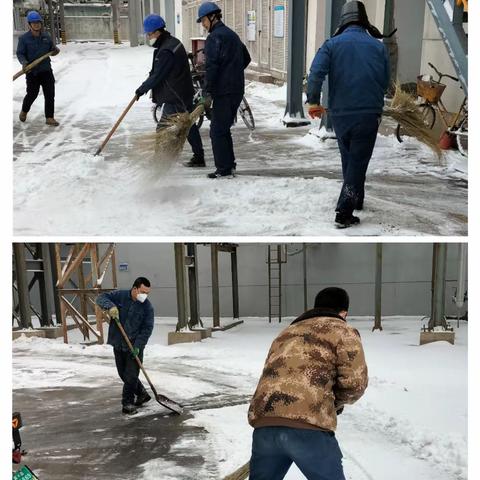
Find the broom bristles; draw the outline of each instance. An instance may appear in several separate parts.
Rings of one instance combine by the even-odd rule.
[[[241,467],[231,474],[223,478],[225,479],[222,480],[244,480],[248,477],[249,473],[249,462],[246,463],[246,464]]]
[[[434,137],[431,129],[425,124],[422,111],[413,96],[406,92],[396,85],[395,90],[395,94],[390,105],[385,107],[383,111],[383,115],[392,119],[396,122],[401,125],[403,134],[408,136],[413,137],[430,148],[441,158],[442,152],[438,144],[438,140]]]

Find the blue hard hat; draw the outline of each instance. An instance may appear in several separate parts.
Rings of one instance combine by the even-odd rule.
[[[144,20],[143,25],[144,29],[144,33],[151,33],[155,31],[166,27],[166,25],[165,21],[160,15],[154,14],[149,14]]]
[[[198,14],[197,23],[201,23],[202,18],[211,14],[216,13],[220,13],[221,11],[220,7],[213,2],[205,2],[199,7]]]
[[[37,22],[43,22],[43,20],[40,14],[36,11],[30,11],[27,15],[27,21],[28,23]]]

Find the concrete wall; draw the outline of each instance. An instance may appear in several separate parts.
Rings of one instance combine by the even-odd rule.
[[[373,315],[374,308],[375,244],[309,244],[307,258],[308,302],[311,307],[318,291],[326,286],[335,285],[347,289],[351,297],[351,313],[355,315]],[[432,244],[384,244],[383,295],[383,315],[428,315],[430,310]],[[129,288],[137,276],[145,276],[151,280],[153,288],[151,299],[155,306],[157,316],[176,316],[176,299],[173,244],[117,244],[117,265],[126,261],[129,265],[128,272],[118,272],[118,280],[121,288]],[[240,310],[241,316],[268,316],[268,274],[266,260],[266,244],[241,244],[238,251]],[[283,309],[285,315],[294,316],[303,310],[303,265],[302,254],[289,256],[283,271],[284,284],[283,293]],[[210,247],[199,245],[198,250],[201,315],[211,317],[211,288]],[[223,316],[230,316],[232,311],[230,267],[230,256],[225,253],[219,256],[221,310]],[[454,293],[456,285],[458,244],[451,244],[448,250],[447,293],[447,313],[456,315],[456,309],[450,300]],[[288,247],[289,253],[298,250],[302,245],[292,245]]]
[[[425,15],[423,35],[423,46],[421,60],[421,74],[432,74],[436,79],[436,74],[428,65],[429,62],[436,66],[442,73],[446,73],[456,77],[457,75],[437,27],[428,6],[425,6]],[[442,99],[447,109],[452,112],[457,111],[463,99],[463,90],[460,89],[459,83],[456,83],[447,78],[443,80],[447,86],[442,97]]]

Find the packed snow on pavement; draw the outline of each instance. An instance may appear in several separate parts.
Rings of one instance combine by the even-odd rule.
[[[372,318],[359,317],[348,320],[360,331],[369,368],[369,385],[365,394],[354,406],[347,406],[338,420],[337,438],[343,453],[346,478],[353,480],[432,480],[467,480],[467,323],[462,321],[456,332],[455,346],[444,342],[418,346],[422,320],[418,317],[388,317],[383,320],[383,331],[372,332]],[[157,478],[160,471],[162,480],[219,479],[237,469],[249,459],[252,429],[247,422],[248,401],[254,391],[272,340],[289,322],[270,324],[263,318],[246,318],[244,324],[224,332],[214,332],[213,337],[198,343],[166,346],[167,331],[174,331],[175,319],[156,318],[155,329],[145,352],[145,365],[153,382],[166,395],[192,407],[192,411],[175,421],[172,427],[178,433],[163,456],[152,457],[140,465],[141,475],[124,473],[122,479]],[[113,394],[114,414],[120,416],[121,382],[117,379],[111,347],[104,345],[84,346],[78,331],[70,332],[70,344],[66,345],[63,341],[21,337],[13,342],[14,409],[19,407],[26,392],[33,392],[39,400],[43,392],[83,388],[98,390],[98,403]],[[103,437],[110,442],[105,457],[115,457],[115,450],[125,439],[126,432],[143,417],[155,420],[161,407],[151,403],[125,424],[125,435],[117,432],[118,439],[105,427],[95,426],[95,433],[81,426],[88,418],[88,409],[76,419],[78,435],[90,442],[93,433],[99,446]],[[37,454],[47,466],[53,450],[43,451],[41,445],[28,444],[29,434],[37,429],[40,436],[45,425],[28,426],[28,418],[33,412],[25,411],[24,442],[30,453],[28,464],[34,469]],[[155,422],[151,421],[137,443],[153,442],[163,434],[163,428],[155,431]],[[95,461],[95,478],[118,478],[107,476],[107,466]],[[62,445],[65,428],[56,428],[53,442]],[[305,477],[293,466],[286,479],[299,480]],[[58,468],[61,455],[75,455],[75,448],[50,459]],[[102,412],[102,404],[88,404],[90,411]],[[203,458],[198,466],[191,463],[192,455]],[[48,475],[48,466],[41,471],[45,477],[56,478]],[[81,409],[81,397],[74,402]],[[70,441],[73,427],[69,427]]]
[[[14,125],[14,226],[16,235],[119,235],[128,236],[171,235],[249,236],[260,235],[465,235],[467,231],[467,162],[455,152],[448,152],[441,161],[429,149],[410,139],[399,145],[390,128],[383,128],[369,168],[365,209],[360,215],[362,222],[358,227],[339,231],[333,225],[334,211],[341,185],[341,166],[336,140],[322,140],[318,121],[307,127],[285,129],[282,122],[285,110],[286,87],[250,82],[246,88],[246,96],[253,109],[257,127],[252,134],[240,120],[232,129],[237,159],[237,178],[230,180],[208,180],[205,175],[214,169],[207,122],[201,128],[208,168],[191,170],[181,165],[192,156],[188,144],[176,163],[169,167],[139,149],[154,131],[150,100],[145,95],[132,108],[100,156],[93,155],[150,70],[152,50],[146,46],[134,48],[98,42],[94,43],[68,43],[52,61],[56,80],[56,117],[61,125],[56,129],[43,124],[43,96],[38,98],[24,124],[17,120],[26,86],[23,76],[14,83],[13,121]],[[12,70],[18,71],[16,59]]]

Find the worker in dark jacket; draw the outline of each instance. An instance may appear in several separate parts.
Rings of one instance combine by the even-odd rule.
[[[207,176],[212,179],[233,176],[236,168],[231,129],[244,94],[245,82],[244,71],[251,60],[248,50],[236,33],[226,26],[221,20],[222,16],[220,8],[213,2],[204,2],[199,9],[197,22],[202,24],[209,33],[205,45],[206,70],[205,77],[205,90],[207,98],[211,97],[213,101],[210,135],[215,163],[216,171]]]
[[[46,124],[52,126],[58,126],[59,124],[54,117],[55,78],[52,71],[50,58],[48,57],[36,66],[26,74],[26,89],[27,93],[23,100],[22,107],[19,117],[20,121],[25,122],[29,111],[32,105],[38,96],[41,86],[45,100],[45,106],[44,110],[46,119]],[[57,55],[60,51],[56,46],[47,32],[43,31],[43,20],[40,14],[35,11],[30,11],[27,15],[27,19],[29,26],[29,31],[19,37],[17,48],[17,57],[23,68],[37,59],[49,52],[53,52],[52,55]]]
[[[308,79],[307,100],[310,105],[309,112],[312,117],[319,117],[326,111],[320,104],[320,95],[324,78],[329,75],[329,91],[328,106],[340,150],[342,162],[343,185],[337,205],[335,222],[338,228],[345,228],[360,222],[359,218],[353,215],[353,210],[362,210],[364,199],[364,189],[366,173],[376,140],[384,103],[384,96],[389,84],[389,63],[387,49],[379,39],[383,36],[374,26],[370,25],[364,4],[359,1],[350,1],[344,5],[339,26],[334,36],[326,41],[317,53],[313,61]]]
[[[135,92],[138,98],[152,89],[152,101],[160,107],[162,113],[156,130],[165,127],[165,121],[169,116],[181,112],[191,112],[193,108],[194,89],[187,54],[184,47],[180,41],[165,30],[166,26],[164,19],[160,15],[152,14],[144,19],[144,30],[148,37],[149,42],[154,49],[152,69],[147,79]],[[193,158],[184,166],[193,167],[205,167],[204,150],[198,127],[194,122],[187,138],[192,148]]]
[[[96,302],[98,306],[107,311],[111,319],[108,334],[108,344],[113,346],[117,371],[124,384],[122,396],[122,412],[126,414],[137,414],[137,408],[148,402],[151,398],[139,379],[139,367],[135,357],[143,361],[143,355],[144,349],[152,333],[154,325],[154,310],[147,297],[150,291],[150,281],[143,277],[138,277],[130,290],[119,290],[101,294],[97,297]],[[134,348],[132,353],[117,326],[117,321],[121,324]]]

